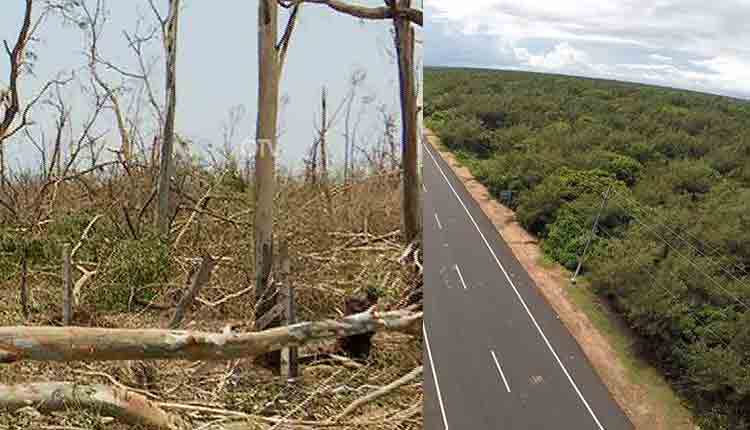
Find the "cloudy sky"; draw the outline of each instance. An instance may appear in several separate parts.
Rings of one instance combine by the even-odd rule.
[[[750,0],[532,0],[474,0],[470,1],[442,0],[425,0],[428,24],[425,29],[425,65],[437,65],[530,70],[633,81],[690,89],[750,99]]]
[[[300,13],[283,74],[282,93],[288,102],[280,115],[284,134],[280,137],[281,159],[285,165],[298,168],[314,137],[313,119],[319,111],[321,86],[328,86],[329,106],[337,107],[348,91],[348,79],[355,69],[365,69],[368,77],[358,95],[375,97],[364,110],[359,133],[363,146],[375,140],[383,125],[378,107],[384,103],[390,113],[398,114],[398,80],[397,67],[387,48],[392,46],[390,21],[364,21],[336,13],[322,5],[306,5]],[[200,0],[183,0],[178,48],[178,97],[177,132],[195,142],[200,149],[222,146],[224,126],[234,106],[244,106],[245,110],[232,143],[237,152],[255,149],[254,138],[257,94],[257,2],[246,0],[223,0],[219,3]],[[64,92],[65,99],[74,110],[71,116],[74,127],[80,129],[90,111],[90,100],[80,88],[89,84],[81,30],[50,16],[42,25],[31,48],[37,57],[33,73],[22,76],[20,85],[23,99],[30,100],[46,81],[60,74],[67,76],[74,71],[79,79]],[[99,48],[103,57],[128,71],[137,71],[135,58],[122,32],[134,33],[139,17],[146,20],[140,25],[142,30],[155,22],[146,0],[105,0],[109,16]],[[22,21],[24,1],[4,0],[0,16],[0,39],[13,44]],[[32,165],[36,153],[26,140],[18,137],[9,146],[11,165]],[[162,98],[163,63],[159,59],[161,42],[157,40],[147,48],[147,57],[154,60],[154,84],[158,97]],[[50,134],[55,118],[54,113],[40,105],[34,119],[38,124],[31,130],[38,137],[43,130]],[[118,144],[113,113],[107,111],[96,127],[113,146]],[[332,146],[330,154],[336,164],[343,162],[342,120],[328,138]],[[9,68],[6,55],[0,57],[0,86],[7,85]],[[102,71],[113,86],[122,83],[121,75]],[[359,4],[374,6],[382,4],[382,0],[355,0]],[[143,131],[148,139],[159,131],[151,127]],[[156,4],[165,11],[168,0],[156,0]],[[282,25],[287,21],[285,12],[280,18]],[[85,0],[92,6],[95,0]],[[40,7],[45,2],[35,1]],[[355,106],[354,116],[360,107]]]

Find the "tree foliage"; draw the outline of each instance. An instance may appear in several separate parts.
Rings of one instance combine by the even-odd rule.
[[[521,224],[541,238],[544,253],[570,269],[575,268],[605,194],[609,197],[583,270],[593,288],[617,310],[638,335],[641,349],[692,403],[703,429],[750,429],[750,202],[750,102],[699,93],[625,83],[518,72],[453,69],[427,69],[425,78],[426,122],[488,188],[498,198],[503,191],[513,191],[512,205]]]

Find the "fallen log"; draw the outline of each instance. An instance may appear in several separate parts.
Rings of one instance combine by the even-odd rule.
[[[250,357],[282,349],[287,346],[300,346],[313,341],[385,330],[402,332],[418,336],[421,332],[422,313],[405,310],[376,313],[371,309],[365,312],[344,317],[341,321],[331,320],[298,323],[257,332],[239,333],[229,331],[218,333],[182,330],[146,329],[121,329],[74,327],[28,327],[24,326],[0,327],[0,364],[27,361],[53,361],[60,362],[83,361],[142,360],[181,359],[190,360],[224,360]]]
[[[120,388],[97,384],[91,385],[84,385],[62,382],[51,382],[47,383],[34,383],[14,385],[0,385],[0,411],[12,412],[16,410],[30,406],[43,413],[65,411],[71,408],[83,409],[97,412],[102,415],[113,417],[129,424],[145,426],[149,428],[168,430],[188,429],[187,425],[179,416],[168,413],[152,402],[140,395]]]

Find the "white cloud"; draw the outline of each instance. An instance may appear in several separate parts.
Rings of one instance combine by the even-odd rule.
[[[546,53],[541,55],[532,55],[526,48],[514,48],[517,57],[523,65],[557,71],[572,68],[588,68],[591,64],[591,60],[589,56],[586,52],[575,48],[565,41],[556,45],[553,49]]]
[[[673,57],[661,55],[659,54],[650,54],[649,57],[650,58],[656,61],[668,63],[673,61]]]
[[[750,13],[750,0],[726,0],[708,3],[702,0],[536,0],[474,0],[467,2],[452,0],[426,0],[426,6],[436,22],[449,23],[457,31],[445,36],[481,40],[486,44],[487,38],[492,36],[496,49],[490,55],[503,55],[502,65],[509,57],[516,62],[505,66],[544,71],[562,71],[566,73],[610,77],[627,80],[658,82],[664,85],[750,96],[750,27],[745,22]],[[475,57],[488,47],[476,46]]]

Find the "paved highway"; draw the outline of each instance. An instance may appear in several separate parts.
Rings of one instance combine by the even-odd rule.
[[[584,354],[490,222],[448,166],[429,144],[424,146],[424,236],[426,293],[424,297],[425,383],[424,422],[426,430],[481,430],[488,429],[519,430],[629,430],[634,428],[588,362]]]

